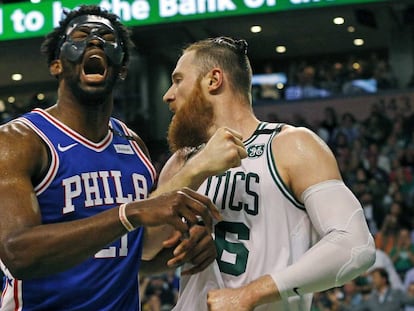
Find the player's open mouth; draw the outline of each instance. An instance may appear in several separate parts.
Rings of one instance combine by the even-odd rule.
[[[107,65],[105,59],[101,56],[96,54],[92,54],[84,58],[83,67],[83,77],[86,82],[99,83],[105,80],[106,76],[107,69]]]

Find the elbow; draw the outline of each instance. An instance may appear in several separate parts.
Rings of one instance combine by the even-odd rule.
[[[361,274],[365,272],[375,263],[376,257],[376,249],[374,240],[371,234],[368,234],[366,240],[358,245],[355,245],[352,250],[352,257],[354,257],[357,264],[356,270]]]
[[[375,262],[376,258],[376,250],[374,240],[370,235],[367,242],[355,245],[351,248],[351,256],[348,262],[341,268],[337,278],[337,284],[340,285],[344,284],[366,272]]]
[[[36,270],[35,265],[33,261],[33,256],[31,256],[27,253],[28,249],[26,247],[22,247],[16,238],[9,238],[2,242],[1,252],[1,256],[2,268],[9,274],[15,278],[21,280],[31,278],[33,277]]]

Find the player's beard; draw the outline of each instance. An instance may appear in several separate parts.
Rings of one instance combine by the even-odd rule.
[[[168,133],[168,141],[171,152],[174,152],[185,147],[196,147],[208,141],[209,137],[208,131],[212,126],[214,122],[214,113],[212,104],[204,97],[199,81],[195,86],[187,101],[183,105],[176,113],[169,126]]]

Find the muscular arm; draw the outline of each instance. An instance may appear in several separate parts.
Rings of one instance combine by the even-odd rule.
[[[300,294],[324,290],[341,285],[360,274],[373,264],[375,257],[375,248],[359,203],[355,197],[343,183],[334,156],[321,139],[307,129],[287,127],[275,139],[273,143],[273,154],[280,173],[285,183],[304,204],[314,227],[322,239],[318,242],[295,263],[281,271],[275,271],[263,276],[241,288],[212,291],[209,296],[210,310],[219,310],[232,296],[240,305],[240,310],[251,310],[252,307]]]
[[[96,252],[126,232],[119,222],[116,208],[91,218],[67,223],[42,225],[40,211],[31,180],[39,177],[39,173],[47,167],[47,152],[45,147],[38,136],[21,124],[11,124],[1,127],[0,134],[0,153],[2,157],[0,163],[0,195],[1,199],[0,208],[0,255],[3,262],[14,276],[20,278],[30,278],[63,270],[78,263]]]
[[[44,173],[48,166],[47,149],[39,137],[21,123],[13,122],[0,128],[0,196],[0,257],[3,263],[14,277],[24,279],[47,275],[62,271],[77,264],[90,257],[109,244],[124,235],[127,231],[120,221],[118,215],[120,208],[116,207],[86,219],[62,223],[46,224],[42,223],[40,210],[33,186],[33,180],[39,179]],[[157,226],[163,223],[167,223],[179,230],[183,231],[188,230],[188,226],[182,223],[181,215],[196,222],[195,214],[202,215],[213,208],[207,200],[202,201],[194,200],[191,196],[179,194],[175,191],[145,200],[128,203],[126,211],[130,222],[136,227],[144,225]],[[207,211],[203,205],[208,207]]]

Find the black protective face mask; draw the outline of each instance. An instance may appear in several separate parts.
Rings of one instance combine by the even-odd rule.
[[[111,62],[116,65],[121,65],[124,55],[122,44],[116,32],[111,23],[108,19],[94,15],[83,15],[73,19],[69,25],[68,25],[66,33],[62,41],[60,49],[60,54],[61,54],[70,61],[74,62],[78,62],[84,53],[86,48],[91,40],[98,40],[100,43],[106,55]],[[72,35],[74,31],[80,29],[88,29],[88,35],[84,37],[78,38],[73,37]],[[114,40],[105,40],[105,34],[112,33],[114,34]]]

